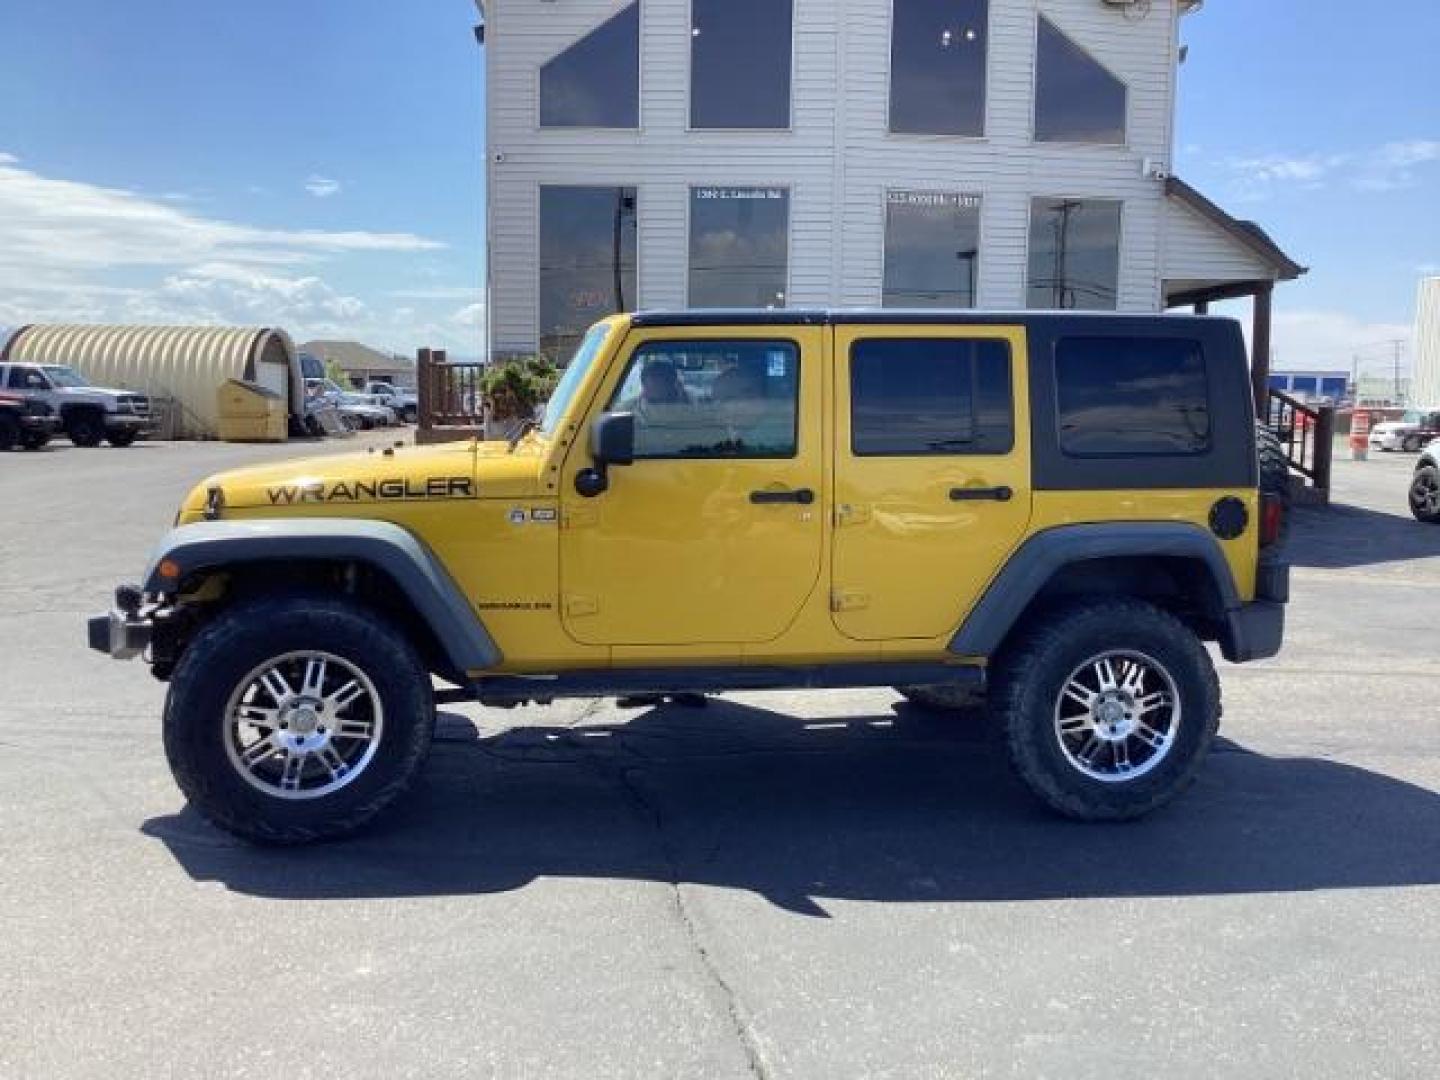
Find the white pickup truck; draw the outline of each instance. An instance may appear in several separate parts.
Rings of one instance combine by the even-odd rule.
[[[103,439],[115,447],[128,447],[141,435],[154,428],[149,399],[145,395],[124,390],[93,386],[71,366],[52,364],[11,363],[0,365],[0,387],[29,399],[44,401],[58,414],[65,433],[77,447],[96,447]]]
[[[366,384],[362,392],[372,398],[376,403],[390,407],[403,422],[414,423],[418,418],[418,397],[414,391],[400,388],[389,382],[373,380]]]

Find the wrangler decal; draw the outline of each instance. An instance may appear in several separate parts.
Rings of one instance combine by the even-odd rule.
[[[288,505],[301,503],[342,501],[346,502],[472,499],[477,497],[473,481],[470,477],[452,476],[448,477],[432,477],[419,480],[408,478],[392,478],[373,480],[342,481],[331,484],[319,481],[266,488],[271,505]]]

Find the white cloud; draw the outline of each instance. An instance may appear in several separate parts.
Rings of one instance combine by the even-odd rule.
[[[1350,369],[1355,356],[1360,357],[1362,371],[1368,371],[1390,355],[1388,343],[1397,340],[1407,342],[1406,355],[1413,328],[1409,324],[1380,321],[1367,321],[1338,311],[1286,309],[1281,302],[1275,309],[1272,327],[1273,360],[1277,368],[1294,369]],[[1248,344],[1251,332],[1249,302],[1238,301],[1213,308],[1216,314],[1225,314],[1240,318]]]
[[[339,181],[312,173],[306,180],[304,184],[305,191],[318,198],[328,198],[338,193],[342,187]]]
[[[478,328],[484,326],[486,306],[482,300],[464,306],[453,313],[451,317],[451,322],[457,325]]]
[[[1334,182],[1343,182],[1358,190],[1385,191],[1414,186],[1419,180],[1417,168],[1440,161],[1440,140],[1417,138],[1392,142],[1362,151],[1330,153],[1294,154],[1275,153],[1250,157],[1228,159],[1223,164],[1233,176],[1236,196],[1248,199],[1265,198],[1278,186],[1297,186],[1308,189],[1318,189]]]
[[[131,191],[46,177],[19,166],[13,154],[0,154],[0,325],[15,326],[33,322],[239,323],[283,326],[300,338],[319,336],[352,338],[404,349],[414,347],[409,335],[422,332],[427,342],[438,346],[472,345],[475,336],[449,324],[444,303],[422,309],[423,319],[393,317],[390,302],[379,308],[326,280],[326,263],[343,260],[353,270],[357,261],[438,251],[447,245],[410,233],[269,228],[204,216],[164,195],[149,197]]]
[[[1440,161],[1440,140],[1413,139],[1385,144],[1363,160],[1354,179],[1354,186],[1363,190],[1386,191],[1411,187],[1419,182],[1415,167]]]

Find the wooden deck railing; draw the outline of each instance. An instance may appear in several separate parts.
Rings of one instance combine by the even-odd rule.
[[[485,425],[485,408],[481,380],[484,368],[480,362],[453,362],[448,360],[446,351],[421,348],[417,355],[417,386],[418,408],[417,442],[434,442],[483,436]]]
[[[1330,488],[1335,423],[1333,406],[1325,405],[1315,406],[1309,405],[1281,391],[1271,388],[1268,395],[1265,422],[1276,434],[1285,450],[1290,468],[1306,478],[1316,490],[1327,494]]]

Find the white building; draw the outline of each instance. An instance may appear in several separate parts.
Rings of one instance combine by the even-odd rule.
[[[1440,277],[1428,277],[1421,280],[1417,293],[1414,338],[1415,357],[1412,402],[1424,406],[1440,404]]]
[[[1201,0],[479,0],[487,59],[488,281],[492,353],[562,350],[592,320],[617,308],[731,306],[1079,307],[1145,311],[1241,295],[1257,296],[1257,355],[1267,357],[1270,287],[1304,272],[1256,227],[1234,219],[1170,175],[1180,22]]]

